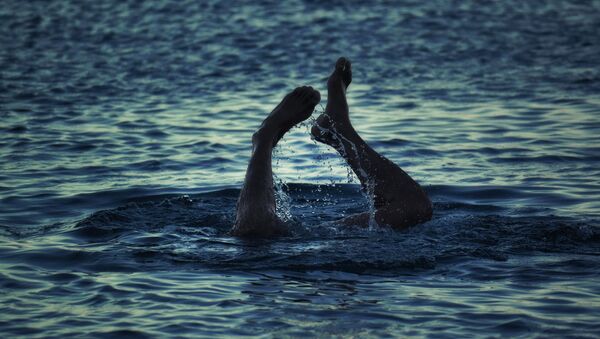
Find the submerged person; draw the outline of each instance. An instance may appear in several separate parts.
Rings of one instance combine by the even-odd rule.
[[[368,226],[372,217],[378,225],[387,225],[396,229],[403,229],[430,220],[432,215],[432,203],[420,185],[398,166],[372,149],[359,135],[350,122],[348,105],[346,99],[346,90],[352,80],[351,62],[345,58],[339,58],[327,83],[328,99],[325,111],[316,121],[310,132],[316,140],[332,147],[343,157],[359,179],[363,190],[369,192],[375,211],[373,216],[368,212],[347,217],[338,222],[344,225]],[[320,93],[307,85],[291,91],[263,122],[252,138],[253,148],[244,183],[238,200],[235,224],[230,231],[232,235],[246,237],[268,237],[288,234],[288,229],[283,221],[276,215],[276,204],[272,172],[272,151],[284,134],[297,124],[309,118],[320,99]]]

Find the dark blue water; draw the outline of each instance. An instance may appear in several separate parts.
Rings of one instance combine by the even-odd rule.
[[[600,330],[600,104],[600,3],[596,1],[433,1],[377,2],[341,1],[26,1],[6,0],[0,9],[0,333],[13,337],[203,336],[333,336],[472,337],[477,336],[596,337]],[[325,80],[336,58],[343,55],[353,60],[354,79],[348,93],[352,119],[358,131],[374,148],[404,168],[425,187],[434,202],[434,220],[402,232],[385,229],[339,229],[334,220],[369,209],[355,178],[333,151],[309,139],[309,122],[291,131],[277,147],[274,166],[279,188],[279,211],[293,226],[294,236],[268,241],[246,241],[228,236],[255,129],[286,92],[305,83],[321,91],[325,104]]]

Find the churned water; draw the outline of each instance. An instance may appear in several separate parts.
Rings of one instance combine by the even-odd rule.
[[[596,337],[600,331],[600,96],[600,3],[596,1],[306,1],[4,1],[0,8],[0,332],[8,337],[223,336],[294,336],[471,337],[475,336]],[[280,213],[291,217],[295,235],[276,240],[246,241],[228,236],[255,129],[286,92],[300,85],[314,85],[326,101],[325,80],[339,55],[353,60],[354,80],[348,92],[352,119],[358,131],[373,147],[404,168],[426,188],[435,204],[434,220],[406,231],[337,229],[333,220],[369,209],[352,176],[334,151],[309,140],[308,123],[293,130],[277,147],[274,167],[280,183]]]

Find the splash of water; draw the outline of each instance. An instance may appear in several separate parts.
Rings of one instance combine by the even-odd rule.
[[[282,221],[287,222],[292,220],[292,216],[291,211],[292,200],[290,196],[284,191],[288,189],[287,184],[280,178],[274,174],[273,176],[274,180],[274,185],[276,205],[276,214]]]
[[[374,192],[375,182],[362,167],[360,162],[358,162],[358,174],[365,179],[361,192],[367,201],[368,205],[369,221],[369,229],[371,230],[375,229],[378,225],[375,218],[376,209],[374,203]],[[321,132],[330,133],[334,140],[341,145],[341,149],[339,151],[344,158],[350,157],[349,150],[354,153],[355,157],[359,157],[359,153],[357,145],[347,138],[340,134],[318,125],[315,125]],[[349,165],[345,163],[348,175],[348,183],[353,182],[353,172]],[[350,150],[346,149],[346,144],[350,146]],[[317,141],[313,137],[313,141]]]

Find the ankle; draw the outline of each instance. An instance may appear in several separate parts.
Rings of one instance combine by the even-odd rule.
[[[254,147],[261,146],[267,146],[272,148],[274,146],[275,142],[275,134],[271,131],[263,126],[261,126],[252,136],[252,143]]]
[[[336,121],[331,125],[331,129],[333,133],[343,138],[353,138],[358,134],[352,125],[349,120],[347,121]]]
[[[353,132],[355,131],[349,119],[339,119],[333,123],[333,128],[339,133],[345,134],[348,133]]]

